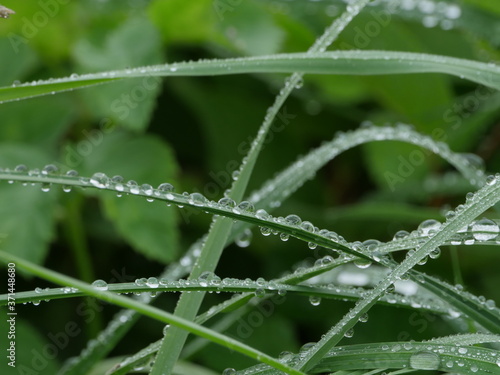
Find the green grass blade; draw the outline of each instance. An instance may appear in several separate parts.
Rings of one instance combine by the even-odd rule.
[[[451,372],[455,374],[472,375],[472,374],[489,375],[498,373],[498,355],[496,351],[486,348],[471,346],[464,343],[447,343],[432,341],[424,342],[384,342],[373,344],[363,344],[339,347],[330,351],[309,373],[313,374],[320,373],[328,373],[339,370],[346,371],[376,369],[372,371],[383,371],[388,368],[414,371],[437,370]],[[246,375],[270,375],[275,372],[267,366],[256,366],[239,372]],[[292,364],[297,360],[297,356],[290,356],[286,362]]]
[[[279,110],[284,102],[301,78],[299,74],[294,73],[269,109],[247,155],[241,164],[238,173],[238,177],[233,183],[227,196],[238,201],[243,198],[255,164],[270,127]],[[226,218],[216,218],[212,225],[199,257],[196,262],[191,273],[191,278],[198,277],[202,271],[214,271],[224,248],[232,227],[232,222]],[[174,365],[178,358],[187,336],[186,332],[175,328],[168,330],[158,354],[151,375],[159,375],[170,374]],[[326,30],[323,36],[319,38],[308,52],[324,51],[332,43],[343,29],[362,8],[367,4],[370,0],[357,0],[339,19],[335,20],[332,26]],[[190,320],[195,319],[203,298],[203,294],[182,294],[177,305],[175,313]]]
[[[421,73],[439,73],[452,75],[496,89],[500,89],[500,67],[492,63],[486,63],[444,56],[417,53],[390,51],[337,51],[331,52],[299,53],[228,59],[202,60],[194,62],[182,62],[164,65],[143,67],[109,72],[86,74],[75,78],[69,77],[29,83],[12,87],[6,87],[0,88],[0,103],[77,89],[128,78],[159,76],[163,77],[220,75],[258,73],[284,73],[317,74],[362,75],[404,74]]]
[[[444,282],[422,273],[413,272],[411,272],[416,275],[412,278],[416,280],[420,279],[421,283],[425,288],[450,305],[460,314],[464,314],[478,324],[479,324],[490,332],[496,334],[500,334],[500,310],[494,305],[493,301],[489,302],[482,300],[476,296],[458,289]]]
[[[34,264],[26,260],[0,250],[0,259],[4,264],[15,263],[17,267],[21,268],[34,275],[61,285],[68,287],[76,288],[88,295],[125,308],[135,310],[144,315],[165,323],[174,325],[201,337],[208,339],[213,342],[239,352],[256,360],[270,365],[275,368],[293,375],[305,375],[301,371],[291,368],[277,360],[249,346],[238,341],[202,326],[154,307],[136,301],[132,299],[101,290],[99,290],[89,284]]]
[[[490,176],[488,179],[488,184],[477,192],[474,196],[467,201],[463,207],[440,228],[439,232],[432,236],[423,244],[417,247],[413,254],[409,254],[404,261],[391,271],[391,273],[361,300],[356,304],[354,308],[339,321],[328,333],[324,335],[320,341],[303,356],[297,367],[307,372],[325,356],[327,352],[335,346],[349,329],[351,329],[357,322],[360,316],[370,309],[376,301],[395,281],[403,277],[420,261],[424,258],[428,256],[430,252],[441,245],[464,226],[500,200],[500,175],[498,176]]]

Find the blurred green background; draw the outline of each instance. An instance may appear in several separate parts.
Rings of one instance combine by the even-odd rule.
[[[218,200],[229,186],[230,175],[242,158],[286,76],[269,74],[209,77],[129,80],[83,90],[0,105],[0,168],[12,168],[21,163],[35,169],[50,163],[65,171],[73,169],[86,176],[98,171],[154,185],[170,181],[178,191],[199,192]],[[61,0],[23,2],[4,0],[2,4],[17,11],[10,19],[0,21],[0,85],[5,86],[25,81],[169,62],[305,51],[346,5],[339,1],[119,0],[70,2]],[[484,159],[487,172],[500,170],[500,94],[442,73],[385,76],[306,76],[302,87],[289,98],[260,157],[249,190],[253,190],[297,158],[341,131],[357,128],[364,120],[379,124],[403,122],[450,145],[453,151],[477,154]],[[55,188],[46,194],[37,188],[0,184],[0,233],[5,234],[2,248],[54,269],[86,280],[127,281],[159,274],[165,265],[178,258],[189,245],[209,228],[209,215],[89,191],[64,192]],[[452,167],[433,155],[412,159],[418,148],[398,142],[381,142],[358,147],[332,161],[290,199],[275,209],[275,215],[296,214],[320,227],[333,229],[349,240],[390,240],[397,230],[412,230],[427,218],[443,219],[443,211],[463,201],[466,192],[474,188],[454,177]],[[447,2],[425,1],[432,11],[409,0],[405,8],[397,2],[381,1],[368,8],[343,32],[331,49],[378,49],[433,53],[494,63],[500,61],[500,3],[481,0]],[[77,355],[88,339],[93,337],[117,309],[107,305],[88,325],[80,311],[83,299],[19,306],[19,363],[29,362],[32,348],[40,351],[50,334],[63,331],[65,322],[75,322],[83,329],[40,374],[51,374],[68,357]],[[276,356],[283,350],[297,351],[303,343],[314,341],[349,309],[349,303],[328,300],[316,307],[301,297],[289,296],[263,324],[250,332],[246,342]],[[216,272],[222,277],[275,278],[312,254],[304,243],[260,236],[256,229],[250,246],[227,248]],[[438,317],[417,315],[413,312],[375,306],[366,325],[348,342],[367,342],[377,340],[425,339],[452,331]],[[470,291],[498,300],[500,278],[492,247],[458,247],[463,281]],[[161,324],[142,318],[128,338],[111,355],[127,355],[161,337]],[[209,346],[194,359],[214,369],[240,368],[253,362],[219,347]],[[450,249],[443,249],[443,256],[425,266],[425,271],[454,283],[458,276],[452,272]],[[18,291],[50,286],[45,282],[18,274]],[[163,295],[157,304],[172,312],[176,296]],[[408,162],[412,173],[398,180],[391,179]],[[245,318],[229,332],[234,337],[246,322]],[[223,296],[208,295],[207,306]]]

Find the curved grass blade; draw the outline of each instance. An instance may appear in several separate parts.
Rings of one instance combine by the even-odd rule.
[[[215,343],[229,348],[256,360],[260,362],[266,363],[277,369],[293,375],[306,375],[300,371],[291,368],[277,360],[249,346],[238,341],[202,326],[149,305],[143,304],[132,299],[101,290],[78,280],[34,264],[26,260],[0,250],[0,261],[6,264],[12,262],[32,274],[60,285],[67,286],[78,289],[88,295],[125,308],[136,310],[142,314],[165,323],[174,325],[199,336],[206,338]]]
[[[265,56],[225,59],[203,60],[192,62],[182,62],[171,64],[141,67],[130,69],[81,75],[77,77],[68,77],[28,83],[11,87],[0,88],[0,103],[77,89],[114,81],[119,79],[156,76],[168,77],[183,76],[196,76],[263,73],[331,74],[344,75],[375,75],[425,73],[439,73],[452,75],[496,89],[500,89],[500,69],[498,65],[445,56],[395,51],[369,51],[343,51],[304,53],[281,54]]]

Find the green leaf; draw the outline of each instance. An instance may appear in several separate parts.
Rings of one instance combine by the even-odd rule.
[[[146,183],[156,185],[165,182],[173,183],[178,168],[171,150],[164,142],[152,135],[133,137],[115,129],[115,133],[107,135],[91,154],[84,159],[83,170],[88,171],[90,175],[97,172],[103,172],[110,176],[121,175],[134,180],[139,184]],[[178,239],[176,211],[163,205],[152,204],[141,198],[118,198],[114,194],[104,193],[99,195],[106,217],[113,222],[119,232],[130,245],[149,258],[165,263],[169,262],[176,257]]]
[[[35,53],[28,45],[24,44],[20,45],[16,51],[10,39],[2,38],[4,39],[0,39],[0,56],[8,56],[8,63],[2,65],[2,73],[0,76],[0,85],[10,85],[16,80],[24,78],[28,72],[30,72],[35,66],[37,62],[37,58]]]
[[[157,30],[147,19],[138,17],[128,20],[104,39],[101,34],[94,38],[88,37],[79,41],[74,48],[74,55],[79,71],[99,71],[158,63],[162,61],[161,44],[160,37]],[[132,130],[140,131],[145,129],[149,124],[156,98],[161,88],[161,79],[146,75],[144,78],[120,82],[96,89],[84,90],[82,94],[88,107],[97,119],[104,117],[112,120]]]
[[[7,139],[12,142],[19,142],[33,145],[42,148],[53,149],[64,135],[74,118],[71,106],[71,102],[68,97],[59,96],[57,97],[41,97],[28,102],[13,102],[2,104],[2,125],[0,128],[0,139]]]
[[[4,237],[1,243],[2,249],[9,253],[28,259],[37,264],[42,264],[46,258],[49,243],[54,235],[54,212],[57,193],[53,191],[47,192],[42,192],[39,186],[28,186],[24,187],[19,184],[0,184],[0,234]],[[4,167],[13,168],[21,163],[30,166],[42,167],[50,161],[49,157],[35,148],[3,143],[0,149],[0,164]]]
[[[169,43],[188,43],[208,41],[213,37],[216,15],[212,7],[216,5],[212,0],[184,1],[185,0],[155,0],[151,2],[148,11],[149,15],[152,21],[159,29],[164,39]]]
[[[233,44],[237,49],[248,55],[260,55],[276,53],[279,51],[283,42],[285,35],[282,29],[276,25],[271,14],[258,3],[245,1],[233,7],[232,11],[224,12],[220,26],[221,30]],[[217,2],[213,5],[217,8]]]

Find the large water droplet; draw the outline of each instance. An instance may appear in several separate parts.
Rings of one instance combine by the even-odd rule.
[[[220,205],[226,208],[231,209],[235,207],[236,205],[235,201],[234,200],[230,198],[224,197],[225,198],[221,198],[218,202]]]
[[[28,169],[25,164],[20,164],[15,167],[14,171],[20,173],[25,173],[29,170]]]
[[[151,288],[158,288],[159,284],[158,279],[155,277],[151,277],[147,279],[146,285]]]
[[[440,359],[438,355],[434,353],[428,352],[419,352],[414,354],[410,358],[410,367],[414,369],[427,370],[438,370],[440,363]]]
[[[428,219],[430,220],[426,220],[419,225],[418,229],[423,235],[428,236],[432,236],[438,232],[441,227],[442,224],[436,220],[432,219]]]
[[[321,302],[321,297],[315,296],[311,296],[310,298],[309,296],[309,301],[311,305],[315,306],[319,306]]]
[[[54,165],[52,164],[48,164],[50,165],[46,165],[41,171],[42,175],[50,175],[55,174],[58,172],[58,168]]]
[[[153,187],[149,184],[142,184],[141,187],[142,193],[146,195],[147,196],[152,196],[154,191]],[[146,198],[148,202],[152,202],[155,200],[151,198]]]
[[[168,199],[173,200],[174,198],[172,192],[174,192],[174,188],[172,184],[168,183],[163,183],[159,185],[157,189],[157,195],[160,196],[164,196]]]
[[[489,219],[483,218],[473,223],[471,228],[473,232],[473,237],[477,240],[481,241],[485,241],[493,239],[497,237],[500,232],[500,228],[496,223]]]
[[[93,282],[92,285],[96,290],[104,291],[108,290],[108,285],[104,280],[98,279]]]
[[[208,286],[214,276],[214,275],[212,272],[206,271],[199,276],[198,281],[200,285],[200,286],[204,287]]]
[[[252,233],[250,229],[246,228],[239,236],[236,237],[235,242],[236,245],[242,248],[248,247],[250,245],[252,237]]]
[[[260,227],[260,231],[262,235],[267,236],[269,236],[272,232],[272,230],[270,228],[266,227]]]
[[[272,216],[263,209],[258,209],[255,214],[256,217],[262,220],[264,220],[268,221],[271,217]]]
[[[256,210],[255,209],[252,203],[248,201],[242,201],[241,203],[236,206],[233,210],[236,213],[252,213]]]
[[[286,242],[286,240],[287,242],[289,238],[289,234],[285,233],[280,233],[280,235],[279,235],[281,240]]]
[[[226,368],[222,373],[222,375],[236,375],[236,370],[233,368]]]
[[[301,228],[309,232],[314,233],[315,229],[314,225],[310,222],[309,221],[305,221],[300,224],[300,226]]]
[[[365,269],[371,266],[372,262],[370,260],[362,258],[358,258],[354,260],[354,262],[355,266],[361,269]]]
[[[136,195],[141,193],[139,192],[141,192],[139,187],[136,181],[132,180],[131,180],[126,183],[128,184],[126,184],[130,192],[131,193]]]
[[[92,185],[98,188],[104,188],[108,187],[110,180],[104,173],[97,172],[91,177],[90,182]]]
[[[198,193],[191,193],[189,197],[189,202],[194,205],[197,206],[204,206],[206,205],[208,201],[202,194]]]
[[[287,224],[295,226],[299,226],[302,222],[301,218],[299,216],[292,214],[287,216],[286,215],[285,221]]]

